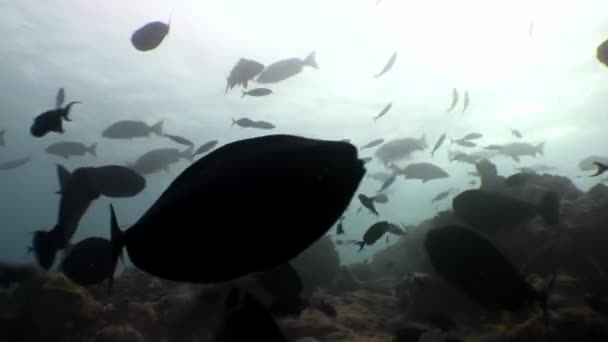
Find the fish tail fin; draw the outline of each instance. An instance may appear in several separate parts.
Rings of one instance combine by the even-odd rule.
[[[121,230],[118,224],[115,213],[114,208],[112,204],[110,204],[111,224],[111,235],[112,257],[112,266],[110,276],[108,280],[108,291],[111,291],[114,277],[116,269],[119,259],[122,259],[122,250],[125,245],[125,234]]]
[[[87,148],[87,152],[94,156],[98,156],[96,154],[97,147],[97,143],[93,143]]]
[[[247,95],[247,91],[242,91],[242,94],[240,98],[242,99],[243,98]]]
[[[150,128],[151,131],[159,136],[163,136],[163,127],[164,121],[162,120],[160,120],[151,127]]]
[[[546,223],[550,225],[554,225],[559,223],[559,219],[560,203],[559,197],[556,192],[552,191],[547,191],[544,195],[538,207],[539,212],[542,217]]]
[[[237,124],[237,122],[234,118],[230,119],[232,120],[232,122],[231,126],[235,126],[233,125]]]
[[[63,110],[61,115],[64,119],[66,121],[71,121],[70,117],[69,119],[69,114],[71,110],[71,107],[75,104],[79,104],[83,102],[75,101],[71,101],[73,102],[68,103],[64,109]]]
[[[316,52],[314,51],[307,56],[303,62],[304,65],[307,65],[312,67],[316,69],[319,69],[318,62],[317,64],[316,57]]]
[[[597,172],[593,175],[590,177],[594,177],[599,175],[607,171],[608,170],[608,166],[600,162],[594,162],[592,163],[598,167]]]
[[[190,146],[185,150],[181,152],[182,157],[187,160],[191,162],[193,161],[194,155],[193,150],[193,146]]]
[[[55,234],[51,231],[46,231],[40,230],[33,233],[32,247],[31,248],[35,255],[36,259],[38,263],[43,269],[48,270],[54,263],[57,251],[60,249],[57,244],[55,240]]]
[[[356,243],[359,247],[358,253],[359,252],[361,252],[365,246],[366,245],[365,241],[360,241]]]
[[[544,156],[544,142],[542,142],[535,147],[536,152],[542,156]]]

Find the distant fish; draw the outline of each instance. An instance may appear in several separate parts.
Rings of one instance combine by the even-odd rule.
[[[64,273],[67,277],[75,283],[81,286],[88,286],[100,283],[108,279],[113,271],[112,254],[112,246],[110,240],[97,237],[91,237],[81,241],[69,248],[67,255],[63,260],[60,267],[60,271]]]
[[[203,154],[207,153],[208,152],[217,146],[218,142],[217,140],[212,140],[203,144],[195,151],[194,155]]]
[[[159,136],[163,136],[163,120],[159,121],[151,126],[142,121],[128,120],[122,120],[113,123],[102,132],[102,137],[113,139],[130,139],[142,137],[147,137],[153,133]]]
[[[42,137],[51,132],[59,133],[61,134],[65,132],[63,128],[63,120],[67,121],[71,121],[69,115],[72,105],[82,103],[80,102],[75,101],[68,103],[65,107],[47,111],[39,115],[35,118],[30,130],[31,135],[35,137]]]
[[[0,164],[0,170],[8,170],[15,169],[26,164],[31,160],[31,156],[27,156],[29,157],[25,157],[11,160],[1,163]]]
[[[242,118],[238,119],[232,119],[232,125],[236,125],[243,128],[247,128],[268,129],[272,129],[276,128],[274,125],[268,122],[264,121],[255,121],[248,118]]]
[[[147,175],[160,172],[161,171],[169,172],[169,166],[181,160],[181,159],[192,160],[192,145],[188,149],[181,151],[176,148],[161,148],[152,150],[145,153],[138,158],[133,165],[128,166],[141,175]]]
[[[247,59],[241,58],[233,68],[227,78],[227,83],[225,93],[236,86],[241,85],[246,89],[248,86],[248,82],[251,81],[259,74],[264,70],[264,65],[256,61]]]
[[[404,174],[406,179],[418,179],[425,183],[431,180],[440,179],[449,177],[448,173],[439,167],[433,164],[429,163],[412,163],[407,165],[404,169],[398,169],[397,174]]]
[[[392,107],[392,103],[388,103],[380,112],[380,113],[372,119],[375,121],[386,114],[391,108]]]
[[[460,139],[456,140],[451,140],[451,142],[463,147],[476,147],[477,145],[475,143],[468,140]]]
[[[62,141],[49,146],[44,150],[49,154],[59,156],[67,159],[72,156],[82,156],[87,153],[93,156],[96,156],[97,143],[94,143],[89,146],[87,146],[79,142],[67,141]]]
[[[479,139],[483,137],[483,134],[479,133],[470,133],[458,140],[474,140]]]
[[[375,215],[379,217],[379,214],[376,209],[374,205],[374,199],[363,194],[358,194],[358,198],[362,205]]]
[[[396,50],[389,59],[382,70],[379,74],[373,76],[374,78],[378,78],[384,74],[391,70],[394,65],[395,64],[398,52]]]
[[[248,96],[260,97],[265,96],[272,94],[272,90],[267,88],[257,88],[247,91],[243,91],[242,94],[241,98]]]
[[[383,191],[387,189],[389,187],[394,183],[396,179],[396,175],[392,175],[384,181],[379,190],[379,191]]]
[[[602,174],[608,170],[608,166],[600,162],[594,162],[594,163],[597,167],[598,168],[596,173],[590,176],[593,177],[594,177]]]
[[[133,33],[131,37],[131,42],[134,47],[138,50],[143,52],[152,50],[158,47],[162,42],[169,32],[171,23],[171,19],[170,17],[167,23],[157,21],[151,22],[146,24],[135,31]]]
[[[383,143],[384,141],[384,139],[375,139],[366,144],[359,148],[362,149],[366,149],[375,147]]]
[[[183,137],[175,135],[167,134],[165,132],[164,136],[177,143],[183,145],[188,146],[192,146],[194,145],[193,142]]]
[[[516,130],[518,129],[509,128],[509,131],[510,129],[512,135],[516,137],[521,139],[523,136],[520,131]]]
[[[600,163],[608,165],[608,156],[595,155],[591,155],[581,160],[578,164],[578,168],[582,171],[589,171],[596,170],[597,168],[596,162],[600,162]]]
[[[59,89],[56,95],[55,108],[58,109],[62,107],[65,101],[65,92],[64,88],[59,88]]]
[[[598,46],[596,52],[596,56],[598,60],[606,66],[608,66],[608,39],[607,39]]]
[[[0,130],[0,147],[4,147],[5,145],[5,135],[6,131],[3,129],[4,130]]]
[[[468,109],[470,102],[469,92],[467,91],[465,91],[464,95],[463,104],[463,108],[462,113],[463,113]]]
[[[343,222],[342,218],[338,223],[336,227],[336,234],[339,235],[343,235],[344,233]]]
[[[439,149],[445,140],[446,136],[446,133],[443,133],[438,139],[435,145],[434,146],[433,150],[431,152],[431,157],[433,157],[435,152]]]
[[[387,231],[389,227],[389,222],[385,221],[382,221],[375,223],[369,227],[363,236],[362,241],[358,242],[359,248],[359,252],[367,245],[372,245],[382,237]]]
[[[451,188],[450,190],[444,191],[436,195],[432,200],[432,202],[435,202],[440,201],[448,197],[452,191]]]
[[[447,110],[447,112],[451,112],[456,106],[458,104],[459,98],[459,94],[457,88],[453,88],[452,98],[452,102],[450,106]]]
[[[387,232],[392,234],[395,235],[401,236],[406,234],[406,231],[397,225],[390,223],[388,223]]]
[[[274,63],[270,65],[257,77],[256,82],[263,84],[276,83],[296,75],[302,71],[304,66],[309,66],[318,69],[318,65],[316,61],[316,56],[315,52],[311,52],[304,60],[297,58],[286,59]]]
[[[388,202],[389,201],[388,197],[384,194],[378,194],[373,197],[372,196],[372,200],[376,203],[378,203],[383,204]]]

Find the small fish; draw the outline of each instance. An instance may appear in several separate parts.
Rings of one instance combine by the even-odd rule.
[[[5,135],[6,131],[3,129],[4,130],[0,130],[0,147],[4,147],[5,145]]]
[[[375,215],[379,217],[379,214],[376,209],[374,205],[374,201],[373,198],[371,198],[363,194],[358,194],[358,198],[362,205]]]
[[[396,175],[391,175],[389,178],[384,181],[379,190],[379,191],[383,191],[387,189],[389,187],[394,183],[396,179]]]
[[[227,78],[227,84],[225,89],[225,93],[236,86],[241,85],[246,89],[249,81],[251,81],[259,74],[264,70],[264,65],[256,61],[247,59],[241,58],[233,68]]]
[[[64,88],[59,88],[59,89],[56,95],[55,108],[58,109],[62,107],[65,101],[65,92]]]
[[[170,17],[167,23],[157,21],[151,22],[146,24],[135,31],[133,33],[131,37],[131,42],[134,47],[138,50],[143,52],[152,50],[158,47],[162,42],[169,32],[171,23],[171,19]]]
[[[380,113],[372,119],[375,121],[386,114],[391,108],[392,107],[392,103],[388,103],[380,112]]]
[[[35,118],[30,130],[31,135],[35,137],[42,137],[51,132],[59,133],[61,134],[65,132],[63,128],[63,120],[68,121],[72,121],[69,117],[70,110],[73,105],[81,103],[82,102],[74,101],[67,104],[64,108],[60,108],[47,111],[39,115]]]
[[[477,146],[475,143],[468,140],[458,139],[460,140],[451,140],[451,143],[454,143],[460,146],[465,147],[475,147]]]
[[[523,136],[521,132],[516,129],[510,128],[508,129],[510,130],[512,135],[516,137],[521,139],[522,137],[523,139]]]
[[[378,194],[373,197],[372,196],[372,200],[376,203],[378,203],[383,204],[388,202],[388,197],[384,194]]]
[[[11,160],[1,163],[0,164],[0,170],[10,170],[15,169],[26,164],[31,160],[31,155],[26,157]]]
[[[396,171],[398,172],[396,173],[405,175],[405,179],[418,179],[425,183],[429,181],[439,179],[446,178],[450,176],[446,171],[435,165],[430,163],[412,163],[407,165],[404,169]]]
[[[381,172],[376,172],[372,173],[368,173],[367,177],[377,181],[384,182],[392,177],[393,175],[387,173]]]
[[[128,120],[122,120],[113,123],[102,132],[102,137],[113,139],[130,139],[149,136],[153,133],[159,136],[163,136],[163,120],[159,121],[151,126],[142,121]]]
[[[474,180],[472,180],[467,183],[470,185],[476,185],[477,182]]]
[[[67,159],[71,156],[82,156],[87,153],[93,156],[96,156],[97,143],[94,143],[89,146],[83,144],[78,142],[68,141],[62,141],[49,146],[44,150],[49,154],[59,156]]]
[[[296,75],[302,71],[304,66],[309,66],[315,69],[319,69],[316,59],[316,54],[313,50],[304,60],[297,58],[292,58],[279,61],[272,64],[265,68],[265,70],[257,77],[256,82],[261,84],[276,83]]]
[[[362,149],[366,149],[375,147],[383,143],[384,141],[384,139],[375,139],[359,148]]]
[[[382,70],[379,74],[373,76],[374,78],[378,78],[387,72],[391,70],[394,65],[395,64],[398,52],[396,50],[389,59],[388,61]]]
[[[218,142],[217,140],[212,140],[203,144],[195,151],[194,155],[203,154],[207,153],[208,152],[217,146]]]
[[[177,143],[183,145],[188,146],[192,146],[194,145],[193,142],[183,137],[175,135],[167,134],[165,132],[164,136]]]
[[[364,234],[362,241],[358,242],[359,248],[359,252],[367,245],[373,245],[377,241],[387,232],[389,224],[387,221],[381,221],[371,225],[368,229]]]
[[[182,151],[176,148],[160,148],[149,151],[143,154],[139,157],[136,160],[132,165],[128,165],[131,169],[142,175],[147,175],[163,171],[169,172],[169,166],[180,161],[182,158],[191,161],[193,158],[192,151],[193,147],[191,145],[190,147]]]
[[[503,148],[503,146],[494,144],[495,145],[489,145],[485,147],[484,148],[484,149],[497,151],[501,151]]]
[[[236,120],[232,118],[232,126],[236,125],[243,128],[247,128],[268,129],[272,129],[276,128],[274,125],[268,122],[264,121],[254,121],[250,119],[246,118],[241,118]]]
[[[591,175],[591,177],[593,177],[598,176],[602,174],[608,170],[608,166],[602,163],[598,162],[594,162],[594,163],[597,167],[597,170],[595,174]]]
[[[484,136],[480,133],[469,133],[459,140],[475,140],[483,137]]]
[[[431,157],[433,157],[435,152],[439,149],[445,140],[446,136],[446,133],[445,133],[441,135],[434,146],[433,150],[431,152]]]
[[[440,201],[448,197],[452,191],[451,188],[450,190],[444,191],[436,195],[432,200],[432,202],[435,202]]]
[[[470,101],[469,96],[469,95],[468,91],[465,91],[464,95],[463,104],[463,108],[462,113],[464,113],[466,111],[469,106]]]
[[[455,108],[459,101],[459,94],[457,89],[455,88],[453,88],[452,98],[452,102],[450,106],[447,110],[447,112],[450,112]]]
[[[241,98],[248,96],[260,97],[265,96],[272,94],[272,90],[267,88],[257,88],[247,91],[242,91],[242,94]]]
[[[343,222],[344,221],[340,220],[337,225],[336,228],[336,234],[339,235],[343,235],[344,233]]]

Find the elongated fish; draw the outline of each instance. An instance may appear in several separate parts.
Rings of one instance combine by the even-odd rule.
[[[372,119],[375,121],[386,114],[391,108],[392,107],[392,103],[388,103],[381,111],[377,116]]]
[[[468,91],[465,91],[464,95],[463,104],[463,108],[462,113],[463,113],[468,109],[470,101],[470,99]]]
[[[447,110],[447,112],[451,112],[456,106],[458,104],[459,98],[459,94],[457,89],[453,87],[452,102],[450,106]]]
[[[166,134],[165,132],[164,136],[177,143],[183,145],[188,146],[192,146],[194,145],[193,142],[183,137],[176,135]]]
[[[384,139],[379,138],[381,139],[376,139],[366,144],[361,147],[360,148],[360,149],[364,149],[371,148],[375,147],[383,143],[384,141]]]
[[[378,78],[384,74],[391,70],[394,65],[395,64],[398,52],[396,51],[395,51],[386,64],[382,70],[379,74],[373,76],[374,78]]]
[[[56,99],[55,108],[57,108],[57,109],[62,107],[65,101],[65,93],[64,88],[59,88],[59,89],[56,95]]]
[[[2,163],[0,163],[0,170],[9,170],[14,169],[26,164],[27,163],[31,160],[31,156],[10,160]]]
[[[446,136],[446,133],[445,133],[441,135],[434,146],[433,150],[431,152],[431,157],[433,157],[435,152],[439,149],[445,140]]]

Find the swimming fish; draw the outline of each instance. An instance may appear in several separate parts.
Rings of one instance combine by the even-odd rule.
[[[596,50],[596,56],[598,60],[599,61],[606,66],[608,66],[608,39],[607,39],[598,46]]]
[[[146,179],[135,171],[125,166],[119,165],[103,165],[105,166],[94,167],[90,168],[89,173],[90,180],[89,185],[94,192],[107,197],[114,198],[130,198],[135,196],[142,192],[146,186]]]
[[[236,125],[243,128],[250,128],[263,129],[267,130],[276,128],[276,126],[271,123],[264,121],[255,121],[248,118],[242,118],[238,119],[232,119],[232,126]]]
[[[15,159],[0,163],[0,170],[10,170],[15,169],[22,166],[26,164],[31,160],[31,156],[26,156],[28,157],[24,157]]]
[[[378,74],[373,76],[374,78],[378,78],[387,72],[391,70],[394,65],[395,64],[398,52],[396,50],[391,56],[388,61],[385,65],[381,72]]]
[[[370,226],[363,236],[362,241],[358,242],[359,248],[360,252],[366,245],[373,245],[377,241],[387,232],[389,224],[387,221],[380,221]]]
[[[464,95],[463,104],[463,108],[462,113],[464,113],[467,109],[469,106],[470,100],[468,91],[465,91]]]
[[[446,133],[443,133],[438,139],[435,145],[434,146],[433,150],[431,152],[431,157],[433,157],[435,152],[439,149],[445,140],[446,136],[447,136]]]
[[[62,107],[65,101],[65,92],[64,88],[59,88],[59,89],[56,95],[55,102],[55,108],[58,109]]]
[[[476,147],[477,145],[469,140],[460,139],[458,140],[451,140],[451,143],[455,143],[460,146],[465,147]]]
[[[243,91],[242,94],[241,98],[248,96],[260,97],[265,96],[272,94],[272,90],[267,88],[257,88],[247,91]]]
[[[96,156],[97,143],[94,143],[89,146],[87,146],[79,142],[67,141],[62,141],[48,146],[45,150],[48,154],[55,155],[68,159],[71,156],[82,156],[88,153],[93,156]]]
[[[138,50],[143,52],[152,50],[158,47],[162,42],[169,32],[171,23],[171,19],[170,17],[167,23],[156,21],[148,23],[138,29],[134,31],[131,37],[131,42],[134,47]]]
[[[391,175],[389,178],[384,181],[379,190],[379,191],[383,191],[387,189],[389,187],[394,183],[396,179],[396,175]]]
[[[410,158],[412,154],[417,151],[424,151],[427,147],[426,136],[424,134],[419,138],[402,138],[389,141],[380,146],[373,155],[377,158],[386,166],[401,160]]]
[[[144,271],[164,279],[183,282],[201,283],[222,282],[256,272],[264,271],[288,262],[325,234],[343,214],[365,174],[363,163],[357,157],[357,149],[352,144],[286,135],[268,135],[229,143],[200,158],[183,171],[140,218],[123,233],[119,228],[114,211],[111,205],[112,240],[115,263],[121,250],[126,249],[132,264]],[[300,218],[290,223],[289,230],[277,245],[275,236],[286,232],[284,224],[294,217]],[[265,229],[250,229],[254,225]],[[273,253],[258,253],[262,249]],[[172,253],[159,253],[162,249]]]
[[[518,162],[520,161],[520,157],[525,156],[529,156],[536,157],[536,155],[544,155],[544,142],[534,145],[528,143],[522,142],[516,142],[503,145],[499,147],[499,153],[510,157],[514,160]]]
[[[360,147],[360,149],[366,149],[375,147],[383,143],[384,141],[384,139],[380,139],[382,138],[373,140],[366,144]]]
[[[194,155],[203,154],[207,153],[208,152],[217,146],[218,142],[217,140],[211,140],[201,145],[194,153]]]
[[[256,61],[247,59],[241,58],[236,64],[231,71],[227,79],[227,83],[225,93],[236,86],[241,85],[246,89],[249,81],[251,81],[259,74],[264,70],[264,65]]]
[[[388,103],[380,112],[380,113],[372,119],[375,121],[386,114],[391,108],[392,107],[392,103]]]
[[[113,123],[102,132],[102,137],[113,139],[130,139],[142,137],[147,137],[153,133],[159,136],[163,136],[163,120],[159,121],[151,126],[142,121],[128,120],[122,120]]]
[[[344,233],[343,223],[343,219],[340,219],[336,227],[336,234],[339,235],[343,235]]]
[[[484,136],[480,133],[470,133],[458,140],[475,140],[483,137]]]
[[[452,98],[452,102],[450,106],[447,110],[447,112],[451,112],[456,106],[458,104],[459,98],[459,94],[457,89],[455,88],[453,88]]]
[[[169,172],[169,166],[180,161],[181,159],[185,159],[191,161],[193,157],[192,152],[193,147],[191,145],[190,147],[182,151],[176,148],[161,148],[152,150],[147,152],[142,155],[131,165],[129,167],[141,175],[148,175],[162,171]]]
[[[509,131],[510,129],[512,135],[516,137],[521,139],[523,136],[520,131],[516,130],[518,129],[509,128]]]
[[[383,204],[388,202],[388,197],[384,194],[377,194],[371,199],[376,203],[378,203]]]
[[[594,162],[594,163],[597,167],[597,172],[594,174],[590,176],[593,177],[594,177],[602,174],[608,170],[608,166],[600,162]]]
[[[69,115],[71,108],[74,104],[79,104],[82,102],[75,101],[68,103],[65,107],[56,109],[50,110],[38,115],[34,120],[30,130],[31,135],[35,137],[41,137],[45,136],[48,132],[64,133],[63,124],[63,120],[67,121],[71,121]]]
[[[452,191],[452,189],[446,191],[444,191],[436,195],[432,200],[432,202],[435,202],[440,201],[448,197]]]
[[[319,67],[316,61],[316,52],[312,52],[303,60],[296,58],[292,58],[279,61],[270,65],[257,77],[256,82],[261,84],[276,83],[296,75],[302,71],[304,66],[309,66],[318,69]]]
[[[374,203],[373,197],[369,197],[363,194],[358,194],[358,198],[362,205],[375,215],[378,216],[379,214],[376,209]]]
[[[399,169],[395,167],[396,171],[396,174],[403,174],[406,179],[418,179],[425,183],[432,180],[450,177],[448,173],[439,167],[433,164],[429,163],[410,163],[403,169]]]
[[[97,237],[92,237],[83,240],[70,247],[66,257],[62,260],[59,270],[75,283],[82,286],[88,286],[100,283],[108,279],[113,271],[112,256],[112,246],[110,240]]]
[[[177,143],[183,145],[188,146],[192,146],[194,145],[193,142],[183,137],[175,135],[167,134],[165,132],[164,136]]]

